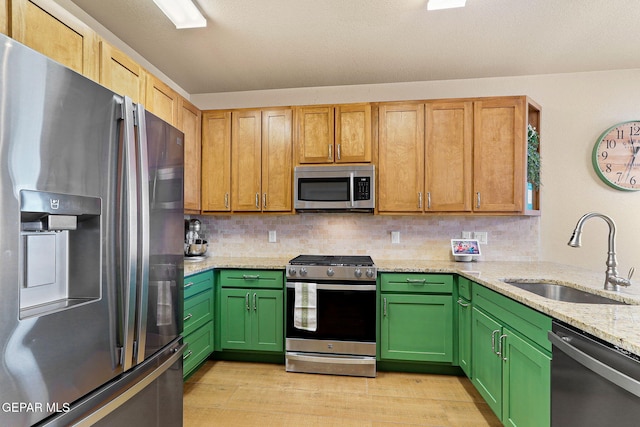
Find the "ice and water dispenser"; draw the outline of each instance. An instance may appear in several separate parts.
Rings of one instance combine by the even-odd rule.
[[[101,202],[100,198],[27,190],[20,190],[20,253],[21,280],[20,285],[20,308],[21,318],[35,316],[59,310],[100,298],[101,262],[100,222]]]

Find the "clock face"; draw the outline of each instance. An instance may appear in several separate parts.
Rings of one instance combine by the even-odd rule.
[[[640,191],[640,121],[630,121],[617,124],[606,130],[597,140],[592,155],[593,165],[596,172],[603,181],[615,189],[629,191]]]

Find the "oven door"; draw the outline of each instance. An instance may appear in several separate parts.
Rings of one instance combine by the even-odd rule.
[[[375,283],[364,284],[360,282],[343,281],[339,283],[324,281],[317,284],[316,302],[317,330],[313,331],[299,329],[294,326],[294,307],[295,295],[294,282],[287,282],[287,290],[286,343],[287,351],[302,351],[322,353],[367,355],[375,356],[376,287]]]

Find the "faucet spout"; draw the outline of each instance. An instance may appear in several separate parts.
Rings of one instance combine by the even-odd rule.
[[[591,218],[596,217],[603,219],[609,225],[608,244],[608,254],[606,264],[607,267],[604,288],[610,290],[619,290],[619,286],[630,286],[630,278],[623,278],[618,275],[617,266],[615,238],[616,234],[616,225],[612,218],[603,214],[595,212],[591,212],[584,215],[579,219],[568,243],[572,247],[580,247],[582,230],[584,223]]]

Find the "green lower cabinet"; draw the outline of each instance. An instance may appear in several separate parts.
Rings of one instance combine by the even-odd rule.
[[[284,350],[283,307],[283,290],[229,288],[221,288],[221,345],[223,350],[242,350],[280,352]]]
[[[472,382],[494,412],[506,426],[529,427],[542,427],[550,425],[550,367],[551,357],[530,343],[519,334],[474,306],[472,313],[472,328],[473,340],[472,347],[473,375]]]
[[[473,378],[471,361],[472,353],[471,345],[472,341],[472,307],[470,301],[469,301],[461,297],[457,299],[458,322],[458,364],[469,379]]]
[[[213,330],[213,323],[210,323],[198,329],[194,332],[184,337],[184,343],[188,346],[183,356],[183,377],[185,378],[189,376],[202,362],[206,360],[213,351],[214,347],[213,339],[214,335]]]
[[[453,356],[453,322],[452,299],[451,295],[405,294],[391,294],[381,293],[381,359],[434,362],[452,362]]]
[[[195,369],[205,361],[214,350],[214,308],[213,271],[207,271],[184,278],[184,296],[183,309],[184,313],[183,334],[183,340],[187,347],[183,355],[183,374],[184,378],[193,373]]]

